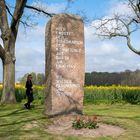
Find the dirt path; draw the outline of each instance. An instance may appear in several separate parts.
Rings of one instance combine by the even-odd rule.
[[[100,123],[98,124],[99,128],[95,129],[89,129],[85,128],[78,130],[74,130],[76,129],[72,128],[72,123],[75,119],[75,116],[71,115],[67,115],[67,116],[56,117],[51,119],[53,123],[47,127],[46,131],[53,134],[71,135],[78,136],[92,137],[109,136],[118,136],[122,134],[123,132],[124,134],[124,129],[121,128],[117,126],[111,125]]]

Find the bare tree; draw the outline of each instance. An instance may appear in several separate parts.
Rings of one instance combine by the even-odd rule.
[[[102,18],[104,19],[97,20],[97,21],[93,23],[93,27],[97,30],[95,30],[97,36],[109,39],[116,37],[121,37],[125,38],[127,42],[127,46],[128,46],[130,50],[139,55],[140,55],[140,50],[136,49],[132,44],[132,40],[131,35],[136,31],[140,29],[140,0],[125,0],[127,1],[127,5],[131,12],[124,15],[118,14],[114,14],[113,16],[107,17]]]
[[[25,8],[31,9],[42,13],[48,16],[48,17],[52,17],[53,15],[52,13],[48,13],[48,12],[40,8],[32,6],[33,5],[27,5],[27,0],[16,0],[15,3],[14,12],[11,12],[9,5],[7,4],[5,0],[0,0],[0,26],[1,36],[0,36],[3,42],[3,46],[1,43],[0,46],[0,57],[2,61],[3,67],[3,90],[1,99],[1,103],[14,103],[16,102],[15,95],[15,60],[16,62],[15,53],[15,45],[19,27],[20,22],[21,23],[25,25],[29,25],[27,23],[22,21],[21,18],[23,15]],[[12,16],[11,17],[11,20],[9,24],[8,15]]]

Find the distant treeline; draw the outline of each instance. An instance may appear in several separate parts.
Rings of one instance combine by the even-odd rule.
[[[22,77],[18,79],[19,83],[23,85],[25,85],[25,82],[26,84],[28,74],[31,74],[32,76],[32,81],[34,85],[41,85],[45,84],[45,75],[42,73],[37,73],[33,72],[31,73],[27,73]]]
[[[85,76],[85,85],[87,86],[91,85],[104,86],[117,85],[121,85],[126,86],[124,85],[133,86],[140,86],[140,70],[133,71],[127,70],[123,72],[115,72],[111,73],[107,72],[96,72],[86,73]]]
[[[100,86],[104,86],[117,85],[121,85],[126,86],[124,85],[133,86],[140,86],[140,70],[133,71],[127,70],[123,72],[115,72],[111,73],[107,72],[97,72],[85,73],[85,86],[93,85]],[[43,85],[45,82],[45,75],[41,73],[35,73],[33,72],[31,73],[33,77],[33,83],[36,85]],[[20,84],[25,84],[27,77],[28,74],[26,74],[21,78],[19,80]]]

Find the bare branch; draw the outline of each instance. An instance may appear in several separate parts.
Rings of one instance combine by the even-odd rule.
[[[0,27],[2,34],[2,38],[4,42],[5,43],[7,31],[9,30],[8,22],[7,17],[6,8],[5,1],[4,0],[0,0]]]
[[[137,7],[140,13],[140,0],[138,0]]]
[[[128,0],[130,5],[134,12],[137,18],[138,19],[134,18],[133,20],[137,23],[139,23],[140,21],[140,8],[139,10],[140,6],[140,0],[138,3],[134,3],[134,1],[132,0]]]
[[[21,23],[23,24],[24,28],[29,27],[33,27],[30,25],[25,21],[20,20]]]
[[[130,32],[131,34],[135,32],[140,29],[140,27],[137,23],[133,29],[132,28]]]
[[[140,55],[140,50],[137,49],[133,47],[131,40],[131,37],[132,33],[133,33],[139,29],[140,29],[139,26],[138,22],[140,21],[140,20],[135,19],[137,20],[135,21],[134,22],[135,15],[134,18],[132,16],[122,15],[123,16],[119,15],[113,15],[112,17],[108,17],[103,19],[97,20],[97,23],[96,21],[94,26],[93,26],[96,30],[96,35],[98,35],[100,37],[106,38],[110,39],[116,37],[122,37],[126,38],[128,48],[135,53],[139,55]],[[130,3],[132,8],[133,8],[134,11],[135,9],[136,14],[138,14],[135,8],[137,8],[134,6],[136,6],[133,0],[129,0]]]
[[[35,25],[33,24],[29,24],[28,21],[24,21],[20,19],[19,23],[20,22],[24,27],[24,28],[29,27],[33,27]],[[6,9],[9,14],[12,18],[14,18],[8,6],[6,4]],[[25,19],[28,20],[28,19],[29,18]]]
[[[6,9],[11,17],[13,17],[13,16],[8,6],[6,4]]]
[[[108,18],[102,20],[98,20],[98,25],[93,25],[93,26],[96,30],[96,35],[102,37],[108,38],[110,39],[114,37],[127,37],[126,31],[125,33],[122,29],[122,27],[125,27],[127,31],[127,24],[122,20],[118,18],[120,17],[116,16],[112,17],[114,18],[110,18],[106,19]]]
[[[12,20],[11,25],[11,29],[15,37],[15,39],[16,39],[18,28],[20,19],[23,13],[24,8],[26,4],[27,0],[19,0],[21,1],[17,0],[16,1],[16,5]]]
[[[132,46],[130,36],[128,36],[127,39],[127,46],[128,46],[130,50],[139,55],[140,55],[140,51],[136,49]]]
[[[52,17],[56,14],[52,13],[49,13],[43,10],[44,9],[40,9],[38,8],[33,6],[25,5],[25,8],[31,9],[38,12],[42,13],[48,16],[48,17]]]

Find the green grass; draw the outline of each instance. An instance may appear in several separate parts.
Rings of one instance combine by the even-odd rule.
[[[34,108],[30,110],[25,110],[23,106],[23,104],[17,104],[13,105],[1,105],[0,108],[0,140],[91,140],[94,138],[88,138],[77,136],[79,137],[70,136],[66,136],[49,134],[46,130],[47,125],[51,122],[50,121],[44,114],[43,116],[43,105],[40,105],[34,104]],[[84,105],[84,114],[91,115],[97,115],[100,119],[101,121],[106,123],[109,124],[117,125],[122,127],[125,129],[125,133],[118,137],[113,138],[111,137],[102,137],[94,139],[96,140],[140,140],[140,105],[120,104],[107,105],[105,104],[95,105],[91,104],[88,104]],[[34,123],[38,125],[33,126]]]
[[[140,140],[140,109],[140,105],[122,104],[117,104],[109,105],[102,104],[98,105],[86,105],[84,106],[84,110],[85,114],[92,115],[94,114],[95,115],[99,116],[100,119],[101,117],[101,121],[108,124],[117,125],[125,129],[126,130],[124,134],[116,138],[111,138],[114,140]]]

